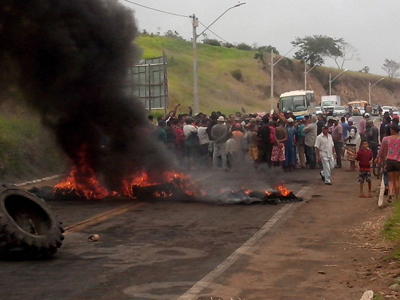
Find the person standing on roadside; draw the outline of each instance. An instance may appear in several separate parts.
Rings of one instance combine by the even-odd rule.
[[[320,173],[321,178],[325,183],[325,185],[332,185],[331,181],[331,177],[334,166],[334,158],[336,157],[334,144],[332,137],[329,133],[329,129],[328,126],[324,126],[321,134],[317,137],[315,145],[316,151],[317,161],[322,163],[323,170]]]
[[[300,168],[304,169],[306,165],[305,164],[305,134],[303,131],[305,127],[304,123],[304,119],[300,120],[298,125],[297,132],[296,142],[297,146],[299,161]]]
[[[293,126],[294,120],[290,117],[287,121],[288,123],[286,128],[287,134],[287,138],[285,142],[285,155],[284,170],[287,171],[292,171],[295,169],[296,165],[296,139],[297,131],[295,127]]]
[[[355,161],[357,150],[356,152],[357,143],[359,139],[359,136],[357,128],[354,124],[354,122],[353,118],[349,118],[348,121],[349,129],[349,133],[346,142],[347,159],[350,163],[350,167],[349,171],[355,171]]]
[[[317,128],[316,119],[313,115],[313,118],[312,116],[310,122],[303,130],[304,135],[305,133],[305,140],[304,140],[306,159],[306,163],[309,167],[311,169],[315,169],[316,165],[315,148],[315,143],[317,135]]]
[[[268,116],[264,116],[262,120],[263,120],[263,124],[258,130],[257,135],[259,139],[259,159],[258,164],[267,163],[270,168],[271,168],[271,156],[272,146],[270,142],[270,137],[271,131],[269,125],[269,120]]]
[[[400,143],[399,128],[397,124],[392,124],[390,129],[391,135],[384,138],[382,141],[381,147],[379,151],[377,161],[379,164],[386,159],[386,169],[388,174],[389,180],[389,201],[394,197],[398,198],[400,189],[399,179],[400,175]]]
[[[285,160],[285,146],[284,144],[287,139],[287,132],[285,128],[284,129],[284,125],[283,121],[279,121],[278,125],[276,128],[274,133],[275,143],[272,150],[272,154],[271,159],[275,164],[275,165],[282,166]]]
[[[371,175],[370,171],[371,167],[371,161],[373,157],[372,151],[368,148],[368,144],[367,141],[362,141],[360,147],[359,151],[357,153],[356,159],[359,163],[359,174],[358,181],[360,184],[360,198],[366,198],[366,197],[363,192],[363,188],[364,182],[367,182],[368,186],[368,197],[372,198],[371,185]]]
[[[341,155],[344,141],[343,140],[343,128],[338,119],[336,119],[338,118],[334,119],[334,127],[332,131],[332,137],[334,142],[335,152],[337,153],[336,164],[336,168],[342,168],[342,159]]]
[[[358,130],[360,135],[361,141],[367,140],[366,139],[365,133],[366,129],[366,123],[370,116],[369,113],[365,113],[363,117],[360,121],[359,123]]]
[[[318,119],[317,126],[317,136],[321,134],[322,132],[323,127],[325,126],[326,122],[324,118],[323,114],[319,113],[317,116],[317,121]]]
[[[368,143],[369,149],[372,151],[373,155],[373,159],[376,159],[378,151],[379,143],[379,133],[378,128],[374,125],[373,120],[369,119],[367,122],[366,133],[366,139]]]
[[[221,156],[222,162],[222,167],[224,171],[228,171],[227,165],[226,148],[226,144],[227,140],[228,132],[227,126],[224,124],[225,120],[224,116],[220,116],[217,120],[218,123],[212,127],[211,132],[211,136],[214,141],[213,164],[213,169],[216,170],[218,169],[218,157]]]

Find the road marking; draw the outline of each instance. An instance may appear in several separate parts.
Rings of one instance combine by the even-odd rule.
[[[71,233],[80,231],[88,227],[93,226],[117,216],[125,213],[131,210],[144,205],[147,202],[143,202],[139,203],[132,203],[113,210],[102,213],[94,216],[90,218],[76,223],[71,225],[64,228],[65,232],[64,235]],[[208,174],[197,179],[191,182],[193,183],[201,181],[211,177],[212,174]]]
[[[47,177],[39,179],[36,179],[31,181],[23,182],[25,183],[14,184],[15,186],[20,187],[24,186],[41,182],[46,181],[47,181],[60,178],[66,175],[55,175],[53,176]]]
[[[188,291],[178,298],[178,300],[190,300],[197,296],[200,292],[204,289],[218,277],[222,274],[240,258],[244,254],[250,250],[275,224],[293,205],[293,203],[284,206],[272,216],[262,228],[257,232],[239,248],[235,250],[232,254],[213,270],[209,273],[192,287]],[[302,197],[305,193],[311,187],[307,186],[302,188],[296,195],[298,197]]]
[[[140,202],[142,203],[132,203],[116,209],[99,214],[93,217],[76,223],[71,225],[64,228],[65,232],[64,235],[82,230],[90,226],[96,225],[109,219],[127,212],[128,211],[138,207],[142,206],[146,203],[144,202]]]

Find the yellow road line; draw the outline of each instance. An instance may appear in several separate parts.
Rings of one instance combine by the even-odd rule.
[[[147,202],[142,202],[140,203],[132,203],[113,210],[108,211],[94,216],[90,218],[76,223],[71,225],[64,228],[65,232],[64,235],[80,231],[91,226],[93,226],[117,216],[121,215],[133,209],[143,206]],[[212,174],[209,174],[192,181],[192,183],[198,182],[206,179],[212,176]]]
[[[130,210],[137,208],[144,205],[146,203],[144,202],[140,203],[135,203],[129,204],[119,208],[99,214],[93,217],[76,223],[71,225],[64,228],[65,232],[64,234],[66,235],[70,233],[77,232],[86,228],[90,226],[96,225],[109,219],[125,213],[129,211]]]

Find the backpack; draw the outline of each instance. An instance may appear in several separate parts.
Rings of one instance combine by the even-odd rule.
[[[196,132],[191,132],[185,140],[185,146],[191,147],[195,146],[200,143],[199,142],[198,133]]]
[[[272,144],[272,145],[276,143],[275,134],[275,127],[271,126],[270,127],[270,144]]]

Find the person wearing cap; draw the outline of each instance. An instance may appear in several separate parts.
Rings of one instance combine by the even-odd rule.
[[[286,128],[287,134],[287,138],[285,142],[285,153],[284,170],[287,171],[292,171],[295,169],[296,165],[296,146],[295,148],[297,130],[296,129],[293,125],[294,121],[293,118],[289,117],[287,121],[288,123]]]
[[[317,161],[322,163],[323,170],[319,173],[322,179],[326,185],[332,185],[331,178],[332,172],[334,168],[334,159],[336,156],[335,149],[332,137],[329,133],[329,129],[328,126],[324,126],[321,134],[317,137],[315,145],[316,151]]]
[[[379,141],[379,133],[378,129],[374,124],[373,120],[371,119],[370,118],[367,122],[366,132],[365,136],[368,143],[368,145],[373,154],[373,159],[376,159],[378,151]]]
[[[400,141],[399,128],[397,124],[392,124],[390,128],[391,134],[390,136],[385,137],[382,141],[381,147],[378,154],[377,164],[382,163],[386,158],[386,170],[388,174],[389,180],[389,201],[394,197],[399,197],[400,185],[399,181],[400,173]]]
[[[335,117],[334,122],[334,127],[332,131],[332,137],[334,142],[335,152],[337,153],[336,164],[336,168],[342,168],[342,159],[341,155],[344,141],[343,138],[343,128],[341,124],[339,123],[339,119]]]
[[[326,121],[322,113],[319,113],[317,116],[317,121],[318,119],[317,126],[317,135],[320,135],[322,132],[322,128],[325,126],[326,122]]]
[[[226,125],[223,123],[225,123],[225,119],[223,116],[219,116],[217,120],[218,124],[214,125],[211,130],[211,136],[214,141],[213,164],[213,169],[216,170],[218,169],[218,157],[221,156],[223,169],[226,171],[228,170],[227,166],[226,147],[227,137],[228,133],[228,129]]]
[[[357,128],[354,124],[354,122],[353,118],[349,118],[348,121],[349,129],[349,133],[346,142],[347,159],[350,163],[350,171],[355,171],[356,167],[355,168],[355,164],[356,152],[357,154],[356,148],[359,138],[359,136]]]
[[[358,129],[361,139],[361,141],[366,140],[365,132],[366,130],[366,123],[370,116],[370,114],[369,113],[365,113],[362,119],[360,120],[358,128],[359,130]]]

